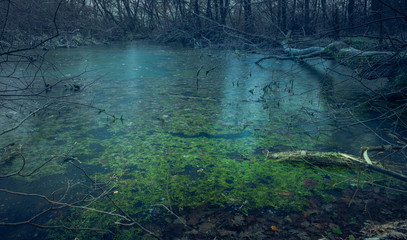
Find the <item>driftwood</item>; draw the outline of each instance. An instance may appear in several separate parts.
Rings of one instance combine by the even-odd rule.
[[[341,42],[335,42],[330,44],[326,47],[311,47],[303,49],[290,48],[288,45],[283,44],[283,48],[285,55],[271,55],[261,58],[254,63],[258,64],[267,59],[290,60],[302,60],[317,57],[321,57],[330,59],[334,59],[334,55],[341,56],[342,58],[363,57],[371,57],[375,56],[380,57],[389,57],[398,56],[400,57],[406,53],[401,53],[381,51],[363,51],[350,47],[345,44]],[[337,49],[339,45],[341,48]]]
[[[291,151],[289,152],[282,152],[270,154],[269,158],[276,162],[303,162],[319,166],[333,166],[333,165],[346,167],[350,168],[361,167],[373,170],[384,174],[405,182],[407,182],[407,176],[401,174],[384,168],[378,164],[371,163],[370,159],[362,159],[348,154],[332,152],[321,152],[299,151]],[[363,148],[363,152],[367,157],[367,151],[370,148]],[[370,150],[378,150],[378,148]]]
[[[258,64],[264,60],[273,58],[281,60],[303,60],[309,58],[320,57],[332,59],[336,56],[341,56],[341,58],[366,57],[406,57],[406,52],[379,51],[364,51],[353,48],[342,42],[338,41],[334,42],[330,44],[325,47],[315,47],[317,46],[301,49],[291,48],[288,43],[291,36],[291,31],[286,36],[286,37],[281,43],[285,55],[270,55],[262,58],[254,63]]]

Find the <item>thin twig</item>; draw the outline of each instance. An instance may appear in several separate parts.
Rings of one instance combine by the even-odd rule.
[[[37,109],[29,114],[17,124],[14,127],[7,129],[0,133],[0,136],[12,131],[16,129],[21,126],[24,122],[32,116],[34,115],[41,110],[42,110],[50,106],[51,104],[52,106],[52,103],[48,103],[50,104],[47,104]]]
[[[121,208],[117,205],[115,201],[108,195],[106,195],[106,196],[114,206],[117,209],[125,216],[128,221],[130,221],[136,225],[144,231],[153,236],[159,239],[162,239],[158,235],[147,229],[137,222],[130,216]],[[89,176],[85,170],[76,164],[71,161],[69,163],[71,164],[83,172],[86,177],[99,189],[103,192],[105,192],[105,190],[96,182]]]

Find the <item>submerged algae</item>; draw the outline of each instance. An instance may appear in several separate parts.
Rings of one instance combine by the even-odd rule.
[[[132,147],[132,152],[123,151],[127,146],[122,146],[119,151],[121,155],[113,153],[109,155],[109,151],[118,151],[114,149],[108,149],[102,157],[110,159],[104,164],[115,170],[123,169],[125,178],[124,183],[118,188],[119,196],[129,200],[129,206],[133,202],[138,202],[138,210],[132,208],[131,212],[144,211],[148,206],[162,202],[162,198],[169,198],[173,207],[184,208],[191,208],[204,205],[239,206],[244,202],[248,201],[247,208],[259,208],[272,206],[276,209],[295,210],[301,210],[306,204],[306,197],[317,195],[327,198],[326,190],[331,190],[335,181],[339,182],[344,178],[357,178],[353,175],[348,175],[344,169],[343,174],[338,176],[337,168],[332,173],[328,171],[310,167],[297,167],[289,164],[273,163],[265,155],[252,152],[257,146],[247,147],[247,141],[240,142],[236,140],[200,137],[191,140],[191,138],[175,137],[170,134],[163,134],[150,135],[149,141],[141,144],[129,143]],[[310,189],[301,182],[305,179],[312,179],[318,183]],[[232,151],[238,153],[233,155]]]
[[[42,156],[55,154],[55,148],[60,149],[63,141],[68,147],[76,143],[72,153],[98,182],[107,184],[105,189],[111,189],[110,195],[120,207],[138,221],[158,219],[169,213],[157,205],[163,204],[177,212],[205,205],[220,206],[247,213],[254,209],[267,208],[284,211],[300,210],[309,205],[309,198],[320,198],[327,202],[335,198],[331,191],[351,188],[351,184],[357,184],[358,176],[346,169],[318,167],[271,162],[268,157],[271,152],[294,149],[318,150],[320,146],[331,148],[337,146],[330,125],[323,112],[329,110],[329,106],[325,106],[323,97],[315,87],[320,85],[319,80],[313,80],[311,75],[303,73],[295,77],[303,81],[294,82],[292,74],[287,73],[298,67],[293,63],[274,63],[279,70],[252,68],[248,59],[239,59],[227,53],[212,53],[219,57],[213,58],[195,50],[169,51],[164,54],[154,55],[154,62],[148,57],[150,53],[142,51],[150,64],[154,63],[155,70],[135,56],[119,48],[115,54],[118,62],[100,63],[103,55],[97,51],[90,53],[90,62],[96,66],[112,70],[112,75],[93,88],[90,96],[83,96],[84,100],[93,101],[93,93],[98,104],[118,116],[124,116],[125,120],[113,122],[102,115],[78,108],[43,121],[38,120],[27,144],[36,148],[28,153],[40,162]],[[115,218],[97,213],[72,210],[69,218],[71,227],[98,227],[112,230],[130,238],[139,232],[133,228],[124,230],[114,224]],[[203,63],[207,69],[214,65],[220,66],[206,76],[200,75],[199,89],[196,89],[196,71]],[[90,206],[107,212],[116,210],[106,199],[99,199]],[[49,174],[65,172],[64,167],[57,170],[49,168],[37,177],[45,177]],[[271,81],[277,82],[275,88],[266,93],[260,90]],[[71,177],[83,182],[87,181],[85,176],[76,175]],[[122,65],[123,59],[127,59],[132,64]],[[368,174],[360,180],[370,180]],[[92,173],[101,169],[105,169],[98,173]],[[96,60],[91,58],[94,53]]]

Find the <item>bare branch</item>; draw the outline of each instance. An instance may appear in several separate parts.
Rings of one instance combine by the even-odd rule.
[[[0,136],[12,131],[16,129],[21,126],[24,122],[32,116],[34,115],[38,112],[50,106],[51,104],[52,106],[52,103],[48,103],[50,104],[47,104],[37,109],[29,114],[23,119],[13,127],[5,130],[0,133]]]

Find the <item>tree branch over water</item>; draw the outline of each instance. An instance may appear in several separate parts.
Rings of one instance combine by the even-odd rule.
[[[0,192],[13,195],[31,198],[39,198],[45,201],[48,206],[45,210],[41,211],[30,218],[28,220],[15,222],[0,222],[0,226],[8,226],[31,225],[39,228],[56,229],[64,229],[74,231],[100,231],[115,234],[108,229],[100,228],[71,227],[64,225],[53,225],[52,222],[56,222],[58,219],[51,221],[51,219],[47,219],[50,214],[57,212],[61,215],[61,210],[66,209],[76,209],[86,212],[86,211],[118,218],[128,223],[123,223],[119,221],[114,222],[118,225],[131,226],[135,225],[147,233],[159,239],[161,239],[158,235],[147,229],[137,222],[129,215],[115,202],[111,196],[114,187],[110,187],[107,191],[100,185],[108,185],[109,182],[96,182],[82,167],[70,160],[69,160],[69,164],[80,170],[87,179],[91,181],[92,185],[87,188],[90,192],[82,194],[84,196],[79,200],[71,202],[64,200],[69,194],[75,193],[74,187],[79,184],[72,185],[68,182],[63,194],[60,198],[60,200],[55,200],[55,193],[61,191],[61,189],[55,191],[51,194],[51,198],[39,193],[30,193],[15,191],[8,189],[0,189]],[[73,149],[72,147],[68,152],[59,156],[52,156],[42,164],[29,172],[25,174],[22,173],[25,168],[27,162],[25,157],[21,150],[21,146],[20,145],[17,155],[21,158],[23,163],[19,170],[16,172],[0,176],[0,178],[7,178],[15,176],[27,177],[31,177],[38,173],[50,163],[62,159],[72,159],[69,155]],[[109,212],[89,207],[92,204],[102,200],[103,197],[107,197],[111,203],[120,213]],[[45,217],[49,222],[42,223]],[[116,182],[113,182],[113,186],[115,186]],[[98,194],[95,196],[91,196],[96,193]],[[93,185],[96,189],[92,187]]]

